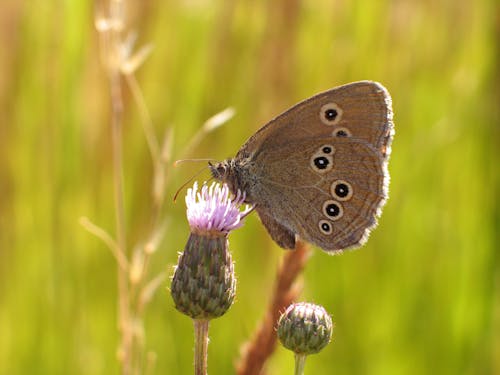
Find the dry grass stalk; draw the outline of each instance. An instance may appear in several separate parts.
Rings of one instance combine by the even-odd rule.
[[[310,246],[300,241],[299,240],[295,250],[286,253],[277,272],[275,288],[270,305],[265,313],[264,317],[252,339],[243,346],[241,356],[236,365],[237,375],[262,375],[265,362],[275,350],[277,339],[275,327],[281,312],[297,298],[300,292],[301,287],[296,280],[299,275],[304,268],[311,252]]]

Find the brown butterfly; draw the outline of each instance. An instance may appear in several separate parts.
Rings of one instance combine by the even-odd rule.
[[[387,166],[394,131],[392,119],[391,97],[386,89],[379,83],[368,81],[360,81],[335,88],[304,100],[275,118],[256,132],[240,149],[234,158],[210,166],[213,177],[227,184],[234,194],[239,190],[246,192],[246,202],[254,206],[262,222],[271,236],[281,247],[294,249],[297,235],[302,239],[316,245],[328,252],[339,252],[345,249],[362,245],[375,225],[387,198],[389,178]]]

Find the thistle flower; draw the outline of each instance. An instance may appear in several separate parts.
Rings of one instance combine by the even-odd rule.
[[[317,305],[310,303],[301,302],[290,305],[281,316],[278,323],[278,336],[283,346],[295,353],[295,375],[303,374],[306,355],[317,353],[323,349],[331,340],[333,325],[331,317],[322,306]]]
[[[183,253],[179,257],[172,281],[171,293],[176,309],[192,318],[194,322],[195,336],[195,375],[205,375],[207,371],[208,328],[210,320],[221,316],[227,311],[234,301],[236,285],[236,279],[234,273],[234,265],[228,247],[228,235],[230,231],[240,227],[243,224],[241,218],[251,210],[247,207],[244,211],[240,211],[240,206],[244,201],[245,195],[238,192],[237,196],[231,199],[229,189],[226,185],[221,186],[215,182],[209,187],[204,184],[199,193],[196,181],[193,188],[189,189],[186,196],[187,216],[191,232]]]
[[[196,182],[191,190],[189,188],[186,196],[187,216],[191,232],[184,251],[180,256],[175,270],[171,288],[171,294],[178,310],[194,319],[210,319],[218,317],[224,314],[232,304],[235,296],[236,280],[234,274],[234,267],[231,255],[228,249],[228,241],[227,237],[230,231],[242,225],[241,217],[248,212],[248,208],[241,213],[239,206],[243,203],[244,195],[239,194],[231,201],[228,186],[214,183],[209,187],[203,184],[200,193]]]
[[[244,224],[240,219],[251,210],[247,207],[242,213],[239,208],[243,203],[245,199],[245,194],[239,191],[235,198],[231,199],[228,186],[214,183],[209,187],[205,184],[202,187],[201,191],[197,193],[198,185],[195,181],[193,188],[188,189],[186,197],[187,213],[188,222],[192,231],[200,234],[207,233],[217,236],[226,236],[230,231],[239,228]]]

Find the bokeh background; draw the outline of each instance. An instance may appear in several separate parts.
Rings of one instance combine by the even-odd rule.
[[[298,101],[326,89],[352,81],[367,79],[381,81],[393,95],[396,130],[390,167],[391,176],[390,197],[378,227],[363,249],[332,257],[316,249],[304,273],[301,299],[323,305],[332,315],[336,325],[332,344],[306,362],[307,374],[500,374],[499,164],[500,160],[500,7],[498,1],[323,0],[227,1],[194,0],[140,1],[128,1],[126,29],[138,31],[138,44],[153,43],[154,51],[136,74],[159,139],[173,128],[173,158],[184,156],[222,159],[234,155],[242,143],[265,122]],[[108,83],[100,58],[98,35],[94,26],[95,4],[90,1],[1,0],[0,15],[0,374],[117,374],[116,263],[103,243],[78,224],[83,215],[113,234],[114,230],[113,196]],[[229,312],[210,326],[209,373],[231,374],[242,343],[250,337],[268,303],[275,272],[284,251],[272,243],[254,214],[230,238],[239,283],[236,302]],[[136,103],[125,88],[124,143],[127,240],[131,248],[145,240],[150,228],[152,166]],[[146,348],[157,353],[156,374],[192,374],[192,322],[174,310],[166,279],[149,305],[144,317]],[[151,260],[151,277],[162,272],[169,276],[188,235],[183,198],[174,204],[170,197],[201,165],[188,163],[180,168],[168,168],[170,178],[162,217],[169,218],[165,236]],[[237,113],[225,126],[210,133],[195,148],[184,150],[206,119],[230,105]],[[294,356],[280,346],[266,366],[269,374],[291,374]]]

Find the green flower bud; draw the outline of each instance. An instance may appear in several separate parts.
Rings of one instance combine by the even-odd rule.
[[[184,251],[180,256],[173,278],[171,288],[171,293],[176,309],[194,319],[212,319],[223,315],[233,303],[235,295],[236,283],[232,258],[228,248],[228,241],[226,235],[222,233],[218,236],[213,233],[191,233]]]
[[[302,302],[290,305],[281,316],[278,323],[278,336],[283,346],[297,354],[302,354],[307,355],[320,352],[330,341],[332,334],[333,326],[332,319],[322,306],[309,303]]]

